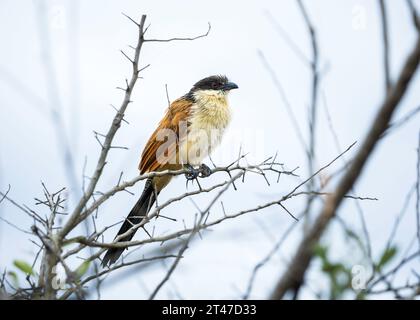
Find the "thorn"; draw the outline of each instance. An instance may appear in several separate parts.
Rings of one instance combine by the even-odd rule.
[[[139,27],[140,27],[140,24],[138,23],[133,19],[124,13],[122,12],[120,13],[123,15],[136,25]]]

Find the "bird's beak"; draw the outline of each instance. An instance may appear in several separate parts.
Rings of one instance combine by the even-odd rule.
[[[223,90],[226,91],[228,91],[233,89],[237,89],[238,87],[238,85],[232,82],[228,82],[223,86]]]

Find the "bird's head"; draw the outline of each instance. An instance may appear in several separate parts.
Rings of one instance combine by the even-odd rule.
[[[224,98],[232,89],[236,89],[239,87],[234,83],[229,81],[227,77],[223,75],[213,75],[215,76],[210,76],[203,79],[194,84],[189,93],[189,95],[196,97],[198,96],[202,97],[204,96]]]

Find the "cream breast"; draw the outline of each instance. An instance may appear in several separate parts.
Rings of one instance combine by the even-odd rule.
[[[221,91],[207,90],[201,90],[194,94],[195,101],[188,120],[188,130],[187,137],[180,144],[180,153],[182,163],[188,163],[192,165],[198,165],[202,163],[203,159],[209,155],[221,142],[223,135],[231,120],[231,111],[227,99],[227,94]]]

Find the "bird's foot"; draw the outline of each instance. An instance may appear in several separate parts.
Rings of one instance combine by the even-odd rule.
[[[185,166],[187,170],[189,171],[185,173],[185,175],[186,179],[190,181],[193,180],[197,179],[200,173],[200,171],[199,169],[195,169],[192,165],[188,164],[186,165]]]
[[[205,164],[203,162],[197,169],[193,167],[193,166],[189,164],[185,165],[185,166],[188,171],[189,172],[185,173],[185,176],[187,180],[196,180],[198,177],[205,178],[211,175],[212,174],[212,170]]]
[[[199,168],[200,169],[198,169],[201,175],[199,176],[203,178],[209,177],[212,173],[212,171],[206,164],[202,163]]]

